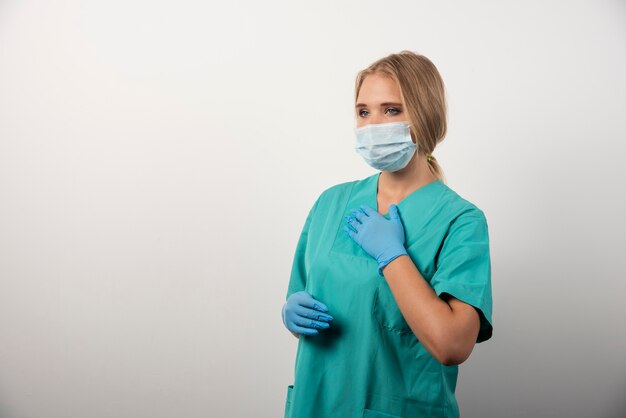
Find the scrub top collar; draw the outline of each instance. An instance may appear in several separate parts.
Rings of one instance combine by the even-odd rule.
[[[446,186],[438,179],[419,188],[408,195],[396,204],[398,208],[400,217],[403,222],[407,246],[416,241],[423,236],[424,227],[433,219],[433,215],[440,210],[441,200],[446,194]],[[342,253],[367,259],[372,258],[345,233],[343,219],[363,203],[377,212],[378,181],[381,171],[370,176],[354,182],[349,183],[348,195],[342,204],[343,213],[335,218],[336,233],[331,248],[332,253]],[[389,220],[390,216],[388,211],[383,217]],[[374,267],[373,271],[377,271]]]
[[[433,207],[433,205],[439,197],[442,190],[440,190],[446,186],[439,179],[420,187],[406,196],[396,204],[396,205],[401,212],[404,207],[409,208],[415,206],[411,203],[415,201],[416,206],[424,209]],[[379,178],[382,172],[378,172],[367,179],[369,183],[368,188],[369,189],[367,205],[378,211],[378,190]],[[385,218],[389,219],[389,212],[383,215]]]

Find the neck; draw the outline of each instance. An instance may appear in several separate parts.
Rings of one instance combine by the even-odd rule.
[[[383,186],[379,188],[385,191],[385,195],[392,197],[403,196],[425,185],[437,180],[437,178],[431,171],[425,155],[417,151],[405,168],[394,172],[383,171],[380,175],[379,182]]]

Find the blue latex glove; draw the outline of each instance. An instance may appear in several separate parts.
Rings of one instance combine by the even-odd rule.
[[[370,255],[377,261],[379,274],[382,275],[382,269],[397,257],[408,254],[404,246],[405,238],[404,228],[398,212],[397,206],[393,203],[389,208],[390,219],[388,220],[382,215],[375,210],[366,205],[360,205],[359,209],[352,210],[345,219],[347,223],[344,227],[345,232]]]
[[[307,291],[299,291],[291,295],[283,306],[282,311],[283,322],[287,328],[294,333],[308,335],[318,335],[318,329],[326,329],[330,326],[328,322],[334,318],[326,313],[328,309],[324,304],[316,300]]]

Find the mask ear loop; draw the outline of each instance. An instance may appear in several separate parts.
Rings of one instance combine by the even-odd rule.
[[[412,123],[409,121],[407,121],[408,128],[409,130],[409,134],[414,145],[419,146],[419,144],[417,144],[417,141],[413,142],[413,134],[412,136],[413,130],[412,132],[413,123]]]

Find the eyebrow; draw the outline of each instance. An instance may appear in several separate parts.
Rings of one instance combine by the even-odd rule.
[[[391,106],[402,106],[402,104],[401,103],[389,102],[385,102],[380,104],[380,107]],[[356,108],[367,107],[367,105],[363,103],[357,103],[355,107]]]

